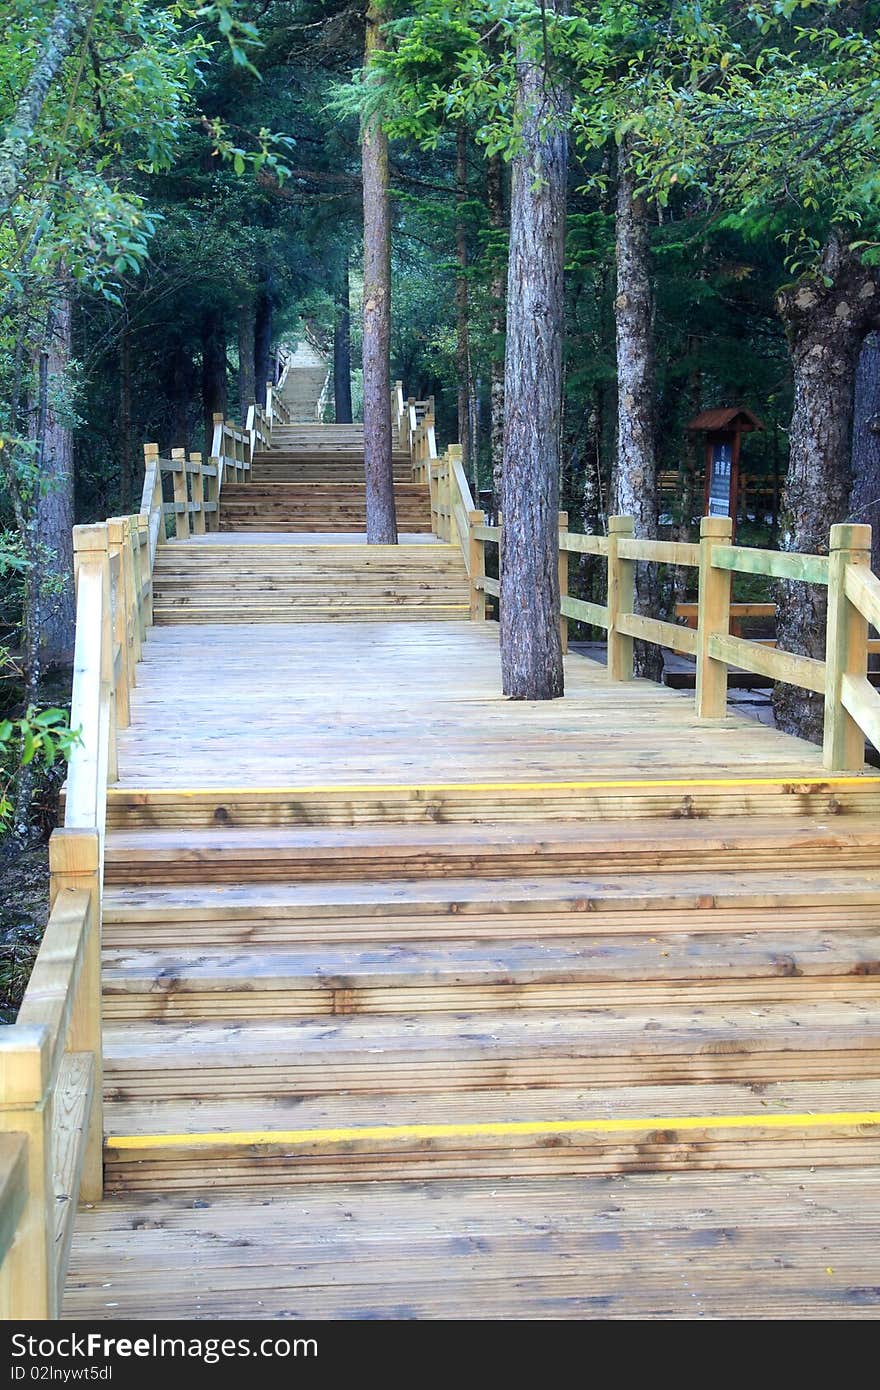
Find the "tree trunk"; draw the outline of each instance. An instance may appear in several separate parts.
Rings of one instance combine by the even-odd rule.
[[[623,140],[619,152],[615,246],[617,282],[615,305],[618,390],[618,441],[616,479],[616,505],[618,514],[633,517],[635,537],[656,538],[658,521],[655,408],[655,368],[653,338],[653,300],[650,273],[649,221],[646,200],[638,194],[627,139]],[[657,566],[636,565],[635,611],[650,616],[659,616],[659,590]],[[662,651],[652,644],[636,642],[634,666],[636,673],[658,681],[662,673]]]
[[[131,344],[128,324],[124,323],[122,328],[120,340],[119,413],[119,427],[120,507],[122,515],[128,515],[132,512],[133,498],[133,442],[132,419],[131,366]]]
[[[172,346],[169,360],[168,377],[168,394],[171,406],[170,419],[170,447],[190,448],[190,413],[195,390],[195,367],[191,356],[184,344],[179,341]]]
[[[458,126],[456,150],[456,254],[457,268],[455,296],[456,312],[456,347],[455,358],[457,389],[458,440],[461,446],[463,467],[466,474],[470,470],[472,446],[469,323],[469,293],[467,275],[468,259],[467,229],[463,209],[468,197],[467,170],[467,132],[463,125]]]
[[[501,657],[504,694],[513,699],[550,699],[565,693],[559,626],[558,535],[564,293],[564,263],[568,144],[562,121],[566,102],[541,58],[531,56],[522,44],[517,57],[516,120],[522,131],[521,146],[512,162],[511,231],[509,266],[509,305],[505,367],[505,413],[502,487],[501,622]]]
[[[872,567],[875,573],[880,572],[880,333],[871,333],[864,342],[859,356],[855,379],[852,467],[853,480],[850,504],[850,520],[856,523],[872,525]]]
[[[274,303],[268,278],[257,298],[254,334],[255,391],[256,401],[265,408],[267,402],[266,389],[268,384],[275,379],[272,358],[272,345],[274,314]]]
[[[390,381],[390,297],[391,293],[389,165],[388,141],[379,119],[375,115],[365,120],[362,129],[362,156],[364,235],[363,371],[367,542],[373,544],[397,544],[397,528],[393,477]],[[379,5],[372,0],[366,11],[366,64],[369,69],[372,54],[384,46]]]
[[[39,578],[42,590],[38,635],[41,665],[67,664],[73,657],[75,618],[75,595],[73,577],[72,529],[74,522],[74,486],[72,412],[69,371],[72,352],[71,303],[69,286],[63,285],[53,300],[49,316],[45,354],[46,393],[44,410],[38,411],[42,423],[42,439],[36,440],[41,486],[35,493],[34,529],[40,568]]]
[[[865,335],[880,324],[880,277],[835,233],[825,246],[819,267],[777,295],[777,308],[787,333],[794,374],[794,400],[790,431],[790,456],[783,497],[781,548],[788,551],[826,554],[828,550],[830,525],[847,520],[851,493],[851,433],[856,366]],[[781,649],[823,659],[825,643],[826,593],[823,588],[791,582],[779,583],[777,594],[777,639]],[[776,685],[772,699],[777,723],[782,730],[822,742],[823,698],[788,685]]]
[[[256,309],[254,298],[250,294],[240,307],[238,317],[238,386],[240,419],[242,427],[246,426],[249,407],[256,401],[255,345]]]
[[[204,457],[212,454],[213,428],[213,417],[216,412],[226,418],[227,406],[227,374],[225,324],[222,312],[215,309],[206,312],[202,325],[202,363],[201,386],[205,434]]]
[[[86,4],[60,0],[53,19],[47,31],[42,50],[17,101],[13,115],[0,142],[0,217],[5,217],[26,181],[28,156],[45,103],[57,74],[74,45],[83,21]]]
[[[504,418],[504,346],[506,319],[506,294],[507,280],[503,260],[499,259],[499,267],[490,284],[492,349],[490,386],[491,426],[490,439],[494,506],[493,510],[497,512],[501,494],[503,454]],[[503,177],[503,167],[501,156],[496,154],[489,157],[486,169],[486,194],[490,225],[494,233],[502,234],[506,229]]]
[[[351,380],[351,326],[349,260],[347,253],[337,289],[334,324],[333,365],[335,420],[337,424],[351,424],[353,419]]]

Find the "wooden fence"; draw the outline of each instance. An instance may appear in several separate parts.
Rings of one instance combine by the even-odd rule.
[[[813,691],[824,698],[823,762],[829,772],[863,769],[865,737],[880,750],[880,696],[867,677],[868,655],[879,644],[869,638],[869,626],[880,631],[880,581],[870,570],[871,528],[863,525],[836,525],[831,528],[828,556],[781,552],[733,545],[731,518],[702,518],[699,543],[636,539],[631,517],[609,517],[607,536],[570,533],[566,513],[559,513],[560,630],[565,647],[569,618],[606,630],[608,676],[615,681],[633,679],[633,641],[642,640],[694,658],[696,666],[696,710],[701,719],[722,719],[727,714],[727,675],[729,666]],[[437,456],[432,402],[405,401],[399,382],[393,395],[400,445],[409,448],[415,479],[430,483],[433,529],[440,538],[460,546],[469,576],[471,618],[485,618],[487,594],[500,599],[500,583],[486,574],[486,544],[501,545],[501,526],[490,527],[474,504],[457,444]],[[731,581],[734,573],[819,585],[827,590],[827,622],[824,660],[790,653],[767,641],[746,639],[731,632],[731,626],[752,606],[731,604]],[[698,598],[688,627],[634,612],[635,568],[638,563],[688,567],[698,571]],[[579,600],[568,593],[568,556],[573,553],[602,557],[606,566],[606,603]]]
[[[74,528],[76,623],[71,726],[80,735],[68,765],[63,824],[50,839],[50,918],[16,1022],[0,1030],[0,1305],[4,1318],[54,1319],[60,1313],[71,1238],[78,1202],[98,1202],[102,1195],[101,905],[107,788],[117,775],[117,731],[129,724],[130,693],[152,616],[152,577],[157,547],[165,542],[168,517],[176,539],[217,527],[224,478],[247,479],[254,449],[268,445],[270,425],[262,408],[252,405],[244,431],[216,416],[210,461],[175,448],[164,460],[154,444],[145,447],[145,479],[141,514]],[[162,474],[170,476],[174,500],[164,501]]]

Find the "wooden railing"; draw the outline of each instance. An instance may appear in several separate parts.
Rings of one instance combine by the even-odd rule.
[[[59,1313],[77,1201],[98,1201],[102,1194],[102,1064],[100,968],[102,868],[108,782],[116,777],[116,731],[129,723],[129,696],[152,608],[149,522],[147,516],[132,516],[73,530],[78,607],[70,726],[80,735],[69,761],[63,826],[50,837],[50,918],[15,1024],[0,1030],[0,1130],[25,1137],[24,1178],[15,1184],[16,1228],[0,1280],[12,1317],[55,1318]]]
[[[559,513],[560,636],[566,649],[568,619],[582,622],[606,631],[608,678],[625,682],[633,678],[633,642],[641,640],[694,658],[696,667],[696,706],[698,717],[717,720],[727,715],[727,669],[732,666],[824,696],[823,765],[830,771],[863,769],[865,736],[880,751],[880,696],[867,677],[868,654],[880,648],[878,640],[869,638],[869,626],[880,632],[880,580],[870,571],[871,527],[862,525],[836,525],[831,528],[828,556],[766,550],[733,545],[731,518],[702,518],[699,543],[637,539],[631,517],[609,517],[607,536],[570,533],[567,513]],[[439,538],[460,545],[469,577],[471,619],[485,619],[487,595],[500,600],[501,582],[487,575],[485,545],[501,545],[501,526],[486,526],[483,512],[475,508],[457,444],[437,456],[433,400],[406,399],[399,381],[392,390],[392,419],[400,449],[409,449],[414,480],[430,484],[432,529]],[[732,604],[731,581],[734,573],[823,586],[828,592],[825,659],[789,653],[767,640],[749,640],[731,632],[731,625],[758,610],[765,616],[770,606]],[[634,612],[636,564],[657,564],[698,570],[698,602],[685,606],[687,626]],[[573,598],[568,591],[568,556],[573,553],[605,558],[607,575],[605,604]]]
[[[224,478],[247,479],[254,450],[269,445],[270,428],[264,411],[252,406],[244,431],[216,416],[211,459],[174,448],[166,460],[155,445],[145,445],[145,479],[141,514],[74,528],[76,623],[71,722],[79,737],[69,760],[62,825],[50,838],[50,918],[16,1022],[0,1030],[0,1299],[4,1317],[46,1319],[60,1314],[71,1237],[78,1203],[101,1199],[103,1126],[100,952],[104,840],[108,784],[117,778],[117,732],[129,724],[131,691],[152,615],[152,577],[157,547],[165,542],[168,517],[176,539],[216,528]],[[162,474],[172,479],[173,501],[164,501]]]

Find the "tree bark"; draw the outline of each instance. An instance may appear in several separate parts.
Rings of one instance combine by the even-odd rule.
[[[456,146],[456,255],[457,269],[455,295],[456,315],[456,347],[455,358],[457,389],[458,440],[461,446],[463,467],[467,475],[471,465],[472,443],[469,323],[468,253],[467,230],[463,209],[468,197],[467,166],[467,130],[462,124],[458,126]]]
[[[349,259],[347,253],[337,287],[334,324],[333,368],[335,419],[337,424],[351,424],[353,419],[351,377],[351,327]]]
[[[127,321],[122,327],[120,338],[119,397],[119,456],[120,478],[120,508],[123,515],[130,515],[132,508],[133,482],[133,464],[132,455],[133,445],[132,422],[131,361],[130,332]]]
[[[397,544],[397,528],[393,477],[390,378],[391,244],[388,140],[377,115],[366,117],[362,127],[362,158],[364,233],[363,373],[366,505],[366,535],[369,544]],[[373,54],[384,46],[379,5],[373,0],[367,5],[365,62],[368,68]]]
[[[876,574],[880,569],[880,332],[868,334],[862,346],[856,370],[855,381],[852,463],[853,482],[850,503],[850,520],[856,523],[872,525],[872,568]]]
[[[656,538],[658,522],[655,374],[653,334],[653,298],[650,271],[649,216],[645,199],[637,191],[629,144],[625,138],[619,149],[615,242],[617,285],[615,305],[618,394],[618,441],[616,479],[616,505],[618,514],[633,517],[635,537]],[[659,616],[659,590],[657,566],[636,565],[635,611],[650,616]],[[657,680],[662,676],[662,650],[650,643],[635,643],[634,668],[637,674]]]
[[[506,323],[506,297],[507,279],[503,261],[499,260],[499,269],[493,276],[490,287],[492,348],[490,388],[491,423],[490,440],[494,506],[493,510],[497,512],[501,497],[504,434],[504,346]],[[489,219],[493,232],[501,234],[506,231],[503,173],[503,165],[500,154],[488,157],[486,169],[486,194]]]
[[[255,391],[256,401],[265,408],[267,401],[266,392],[267,384],[274,379],[274,371],[272,359],[272,345],[274,314],[274,302],[268,277],[257,299],[254,335]]]
[[[221,311],[213,309],[205,313],[202,324],[202,360],[201,387],[205,434],[204,439],[204,457],[211,456],[214,428],[213,417],[215,413],[222,414],[225,420],[227,409],[227,374],[225,321]]]
[[[45,353],[45,407],[38,412],[42,422],[42,437],[36,441],[41,483],[35,494],[34,529],[39,558],[41,597],[38,627],[40,660],[43,667],[69,663],[73,656],[75,621],[72,532],[74,521],[74,483],[72,413],[70,367],[72,352],[72,311],[69,285],[64,284],[54,296],[49,316]]]
[[[247,298],[239,307],[238,322],[238,387],[240,420],[243,428],[246,424],[249,407],[256,401],[255,339],[256,317],[256,305],[253,297],[249,294]]]
[[[5,217],[25,184],[28,158],[45,102],[58,72],[74,45],[83,21],[85,4],[61,0],[46,35],[41,53],[17,101],[14,114],[0,143],[0,217]]]
[[[522,42],[517,57],[516,118],[522,129],[521,146],[512,161],[511,232],[509,263],[509,305],[505,367],[505,414],[502,488],[501,605],[501,657],[504,694],[513,699],[551,699],[564,694],[564,675],[559,631],[558,516],[561,433],[563,293],[568,143],[563,121],[567,101],[541,57],[532,56]],[[551,7],[562,12],[562,2]]]
[[[830,526],[848,519],[851,488],[851,433],[856,366],[866,333],[880,326],[880,275],[865,265],[838,234],[830,236],[817,269],[777,294],[777,309],[786,329],[794,374],[794,402],[790,430],[790,456],[783,497],[781,548],[788,551],[827,554]],[[827,597],[824,588],[790,582],[779,583],[777,594],[777,640],[781,649],[823,659]],[[788,685],[775,686],[773,704],[778,728],[822,742],[823,698]]]
[[[168,362],[168,394],[171,408],[170,415],[170,447],[190,448],[190,413],[195,390],[195,367],[190,353],[183,343],[179,341],[172,346]]]

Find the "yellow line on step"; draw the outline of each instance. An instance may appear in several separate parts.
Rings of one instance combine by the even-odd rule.
[[[173,797],[257,795],[365,794],[459,792],[506,792],[513,791],[550,792],[566,790],[606,790],[772,786],[799,789],[823,788],[828,786],[861,785],[880,791],[880,777],[872,774],[860,774],[851,776],[792,776],[717,779],[713,778],[700,779],[584,780],[576,781],[390,784],[342,784],[264,787],[255,786],[235,787],[220,786],[201,788],[160,788],[129,786],[108,787],[109,795],[119,797],[162,792]]]
[[[567,1134],[638,1133],[656,1131],[734,1130],[751,1128],[774,1129],[806,1129],[835,1127],[880,1126],[880,1112],[855,1112],[699,1116],[543,1121],[480,1122],[459,1124],[423,1124],[281,1131],[214,1132],[166,1135],[108,1136],[106,1146],[111,1149],[133,1151],[164,1148],[318,1144],[351,1142],[361,1140],[417,1140]]]

